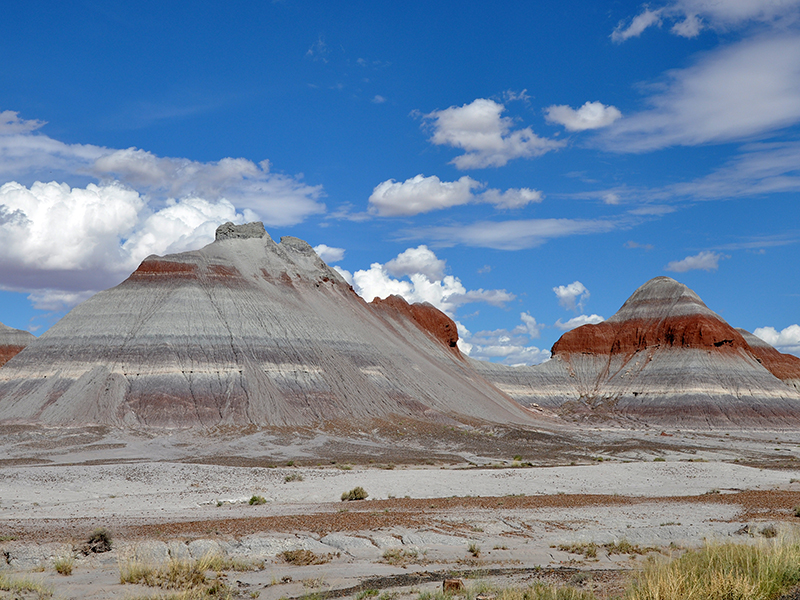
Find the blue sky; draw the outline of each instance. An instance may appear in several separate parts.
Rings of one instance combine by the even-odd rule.
[[[670,275],[692,288],[730,324],[754,331],[781,349],[800,355],[800,207],[800,0],[682,0],[644,5],[637,2],[303,2],[30,2],[6,6],[0,51],[0,322],[40,334],[76,303],[123,280],[145,256],[198,248],[211,240],[218,223],[261,219],[274,239],[289,234],[308,240],[367,297],[396,293],[437,304],[459,323],[465,349],[473,356],[515,364],[540,362],[565,328],[611,316],[637,287],[657,275]]]

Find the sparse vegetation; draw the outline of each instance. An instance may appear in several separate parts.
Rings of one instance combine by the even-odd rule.
[[[380,594],[379,590],[375,589],[368,589],[360,592],[355,596],[355,600],[363,600],[370,597],[374,596],[378,596]]]
[[[559,550],[574,554],[578,554],[583,556],[586,558],[596,558],[598,546],[595,542],[581,542],[583,543],[563,544],[554,547]]]
[[[354,501],[363,500],[367,498],[368,494],[363,487],[359,486],[354,488],[348,492],[344,492],[341,497],[341,501]]]
[[[710,544],[700,550],[689,551],[674,560],[649,559],[645,567],[634,579],[625,598],[631,600],[642,600],[662,598],[673,600],[704,600],[723,599],[766,600],[778,597],[800,581],[800,543],[796,542],[764,542],[756,546],[732,543]]]
[[[72,556],[58,557],[54,562],[54,568],[56,572],[62,575],[67,576],[71,575],[73,571],[74,565],[74,560]]]
[[[653,462],[666,462],[666,459],[663,457],[655,457],[653,460]]]
[[[468,551],[473,557],[477,558],[479,557],[481,553],[480,546],[475,542],[470,542],[468,546]]]
[[[285,551],[279,555],[283,560],[290,564],[297,566],[316,565],[325,564],[331,561],[334,556],[332,553],[321,555],[306,549],[298,549]]]
[[[759,532],[763,537],[768,538],[775,538],[778,534],[777,527],[773,524],[769,524],[761,529]]]
[[[223,571],[242,571],[257,570],[264,567],[263,561],[241,561],[218,555],[208,555],[199,560],[193,561],[170,560],[166,565],[155,566],[133,559],[120,564],[120,584],[138,584],[166,590],[174,590],[178,593],[165,596],[158,596],[162,600],[229,600],[234,597],[233,592],[225,583]],[[212,578],[208,577],[208,572],[215,572],[216,576]]]
[[[262,496],[258,495],[254,495],[250,498],[249,503],[251,505],[261,505],[266,504],[267,500]]]
[[[14,598],[23,597],[28,599],[28,594],[34,594],[37,600],[42,600],[51,598],[53,594],[52,590],[49,586],[26,577],[14,577],[10,576],[5,573],[0,572],[0,590],[7,591],[14,593]]]
[[[293,473],[284,477],[284,482],[288,483],[290,482],[299,481],[303,481],[304,479],[303,475],[299,473]]]
[[[383,552],[383,561],[394,566],[405,566],[418,561],[419,555],[418,551],[414,549],[390,548]]]
[[[102,553],[110,551],[112,548],[112,534],[105,528],[97,528],[92,533],[82,549],[82,553],[85,555],[92,553]]]

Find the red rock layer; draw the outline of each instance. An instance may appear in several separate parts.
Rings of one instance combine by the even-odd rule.
[[[584,325],[564,334],[552,347],[553,356],[575,353],[609,356],[614,355],[630,355],[638,351],[653,347],[672,348],[688,348],[724,351],[750,350],[749,346],[740,333],[724,322],[705,314],[672,316],[661,320],[644,320],[640,319]]]
[[[148,258],[142,262],[135,272],[129,278],[130,281],[144,281],[164,278],[165,277],[183,280],[190,279],[196,279],[198,275],[198,265],[190,263],[186,263],[175,261],[162,260],[155,258]]]
[[[15,356],[24,349],[25,346],[15,345],[2,345],[0,348],[0,368],[9,361],[9,360]]]
[[[800,381],[800,358],[789,354],[783,354],[767,343],[748,332],[747,337],[749,341],[750,350],[757,360],[774,375],[778,378],[786,382],[795,381]]]
[[[410,319],[421,329],[427,332],[450,349],[456,354],[461,356],[457,346],[458,338],[457,327],[454,321],[441,311],[426,303],[409,304],[405,299],[396,295],[390,295],[385,299],[375,298],[370,304],[376,308],[384,311],[391,309],[399,312]]]

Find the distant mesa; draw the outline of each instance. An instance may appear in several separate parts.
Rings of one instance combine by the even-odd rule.
[[[0,368],[20,352],[28,345],[36,339],[34,335],[26,331],[12,328],[0,323]]]
[[[637,289],[615,315],[602,323],[585,325],[565,333],[552,347],[552,360],[537,366],[515,369],[471,361],[472,366],[509,395],[525,405],[535,404],[552,408],[567,418],[682,425],[689,427],[764,426],[797,425],[800,421],[800,359],[781,353],[746,331],[734,329],[704,304],[697,294],[684,285],[667,277],[656,277]]]
[[[122,427],[180,428],[229,426],[314,427],[322,425],[361,429],[404,421],[446,424],[491,422],[535,426],[542,421],[478,375],[458,352],[455,322],[430,305],[410,305],[398,296],[369,304],[359,297],[337,272],[326,265],[306,242],[289,236],[275,244],[261,223],[227,224],[218,227],[215,241],[200,250],[165,256],[148,256],[126,281],[83,302],[0,369],[0,418],[8,422],[40,422],[52,424],[103,424]]]

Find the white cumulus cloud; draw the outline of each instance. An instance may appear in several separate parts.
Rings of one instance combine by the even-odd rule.
[[[443,276],[445,264],[423,245],[415,249],[408,249],[386,264],[374,263],[366,270],[358,270],[351,274],[353,289],[368,302],[376,297],[385,298],[393,294],[402,296],[407,302],[427,302],[451,316],[455,314],[458,307],[466,303],[484,302],[500,307],[516,297],[505,290],[467,290],[459,278],[449,275]],[[341,273],[347,279],[350,274]],[[415,263],[420,269],[413,270]],[[396,274],[396,278],[392,276],[392,272]]]
[[[433,251],[429,250],[427,246],[421,245],[416,248],[409,248],[384,265],[386,272],[395,277],[410,276],[416,274],[422,274],[431,281],[442,280],[445,275],[446,261],[438,258]]]
[[[553,290],[556,295],[561,306],[568,310],[582,310],[585,303],[588,299],[590,294],[587,288],[579,281],[575,281],[571,284],[554,287]]]
[[[513,130],[514,121],[510,118],[501,116],[505,110],[505,106],[492,100],[479,98],[471,103],[428,113],[425,117],[431,124],[433,131],[430,141],[437,145],[444,145],[465,150],[465,154],[457,157],[451,162],[459,169],[472,169],[503,166],[513,159],[536,157],[564,146],[565,142],[539,137],[529,127]]]
[[[764,327],[755,329],[753,333],[760,338],[782,352],[789,353],[800,356],[800,325],[793,324],[780,331],[773,327]]]
[[[555,326],[560,329],[566,331],[588,324],[597,324],[603,322],[605,319],[601,316],[596,314],[588,315],[581,314],[563,323],[560,318],[556,321]]]
[[[721,259],[728,258],[726,255],[710,251],[703,251],[696,255],[690,256],[678,261],[672,261],[663,268],[667,271],[680,273],[692,270],[699,270],[710,271],[717,270]]]
[[[538,348],[530,343],[531,339],[538,337],[539,331],[534,318],[527,313],[521,313],[523,323],[511,330],[501,329],[472,333],[462,324],[458,322],[459,342],[459,347],[462,352],[474,359],[500,363],[512,366],[534,365],[541,363],[550,358],[550,351]],[[533,322],[533,333],[529,330]]]
[[[320,244],[312,248],[323,261],[329,264],[341,261],[345,255],[345,250],[341,248],[331,247],[324,244]]]
[[[606,127],[622,117],[621,112],[614,106],[606,106],[599,102],[588,102],[576,110],[567,105],[553,105],[545,109],[547,121],[563,125],[569,131],[582,131]]]
[[[185,251],[213,241],[217,224],[227,221],[242,222],[256,218],[251,211],[238,212],[229,201],[212,202],[195,198],[168,201],[162,208],[153,211],[140,194],[117,183],[102,185],[89,184],[86,188],[71,188],[66,184],[37,182],[29,188],[14,182],[0,186],[0,245],[4,250],[0,257],[0,285],[9,290],[37,290],[35,302],[45,305],[56,292],[78,293],[100,290],[115,284],[130,273],[147,255]]]
[[[469,203],[473,200],[472,190],[482,187],[481,183],[467,176],[461,177],[458,181],[444,182],[435,176],[426,177],[420,174],[403,182],[398,182],[392,179],[383,182],[375,187],[369,199],[369,212],[382,216],[409,216]]]
[[[380,216],[409,216],[471,203],[489,203],[500,209],[515,209],[520,208],[532,202],[541,202],[542,192],[528,188],[510,189],[504,191],[489,189],[476,195],[475,191],[483,188],[484,184],[465,175],[454,182],[441,181],[437,176],[426,176],[419,174],[402,182],[391,179],[383,182],[375,187],[369,199],[369,213]]]
[[[611,35],[612,42],[620,43],[633,37],[638,37],[648,28],[652,26],[661,26],[663,9],[651,10],[647,8],[637,15],[626,25],[624,21],[619,23]]]

